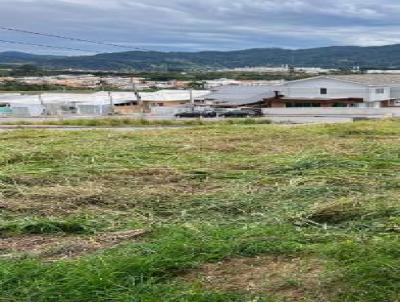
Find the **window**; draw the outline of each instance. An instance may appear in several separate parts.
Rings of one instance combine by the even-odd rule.
[[[322,95],[326,95],[328,92],[327,88],[320,88],[320,94]]]
[[[288,108],[297,107],[295,108],[312,107],[321,107],[321,104],[319,103],[300,103],[294,102],[296,103],[287,103],[286,106]]]
[[[347,104],[343,103],[335,103],[331,106],[334,107],[347,107]]]
[[[383,88],[377,88],[375,92],[377,93],[375,94],[384,94],[385,93],[385,89]]]
[[[294,107],[312,107],[311,103],[296,103],[295,102]]]

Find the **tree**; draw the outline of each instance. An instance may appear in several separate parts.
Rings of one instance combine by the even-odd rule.
[[[20,66],[19,66],[14,69],[10,74],[12,76],[41,76],[45,75],[45,71],[40,68],[34,65],[28,64]]]

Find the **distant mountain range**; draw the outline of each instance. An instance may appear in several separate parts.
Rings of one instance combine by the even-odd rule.
[[[400,44],[375,47],[342,46],[292,50],[277,48],[253,49],[234,51],[172,52],[148,52],[136,51],[116,53],[107,53],[88,56],[73,56],[69,57],[61,56],[36,55],[18,52],[6,52],[0,53],[0,64],[31,64],[54,69],[65,69],[117,70],[160,71],[171,70],[176,71],[218,69],[244,67],[269,66],[277,66],[285,64],[304,67],[347,68],[357,65],[363,68],[400,68]]]

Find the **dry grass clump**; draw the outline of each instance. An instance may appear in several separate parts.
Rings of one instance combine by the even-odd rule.
[[[262,257],[232,259],[217,263],[204,265],[199,269],[189,273],[182,277],[185,281],[192,282],[199,282],[201,286],[214,290],[225,292],[243,292],[262,293],[271,295],[287,301],[306,301],[307,298],[316,301],[330,301],[332,288],[327,292],[325,263],[319,259],[307,256],[302,258],[298,257],[294,258],[283,257],[261,256]]]
[[[339,224],[346,223],[355,226],[357,225],[367,227],[371,229],[382,229],[389,228],[389,221],[393,221],[400,214],[400,207],[398,203],[398,192],[392,191],[383,196],[379,194],[374,195],[372,193],[368,196],[362,196],[347,198],[342,198],[338,200],[316,204],[302,217],[307,220],[323,224]]]
[[[320,204],[314,207],[311,212],[307,217],[307,219],[320,223],[324,223],[333,224],[338,223],[355,218],[355,217],[359,217],[365,213],[365,211],[360,202],[352,200],[340,200],[338,201],[332,202],[325,204]]]

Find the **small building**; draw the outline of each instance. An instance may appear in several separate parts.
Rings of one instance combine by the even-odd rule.
[[[15,94],[0,94],[0,117],[12,116],[21,117],[25,117],[38,116],[42,115],[45,110],[45,108],[38,97],[38,96]]]
[[[221,79],[210,80],[204,81],[204,88],[207,89],[211,89],[223,86],[234,85],[240,85],[241,83],[242,82],[233,79],[219,78]]]
[[[141,92],[140,94],[142,106],[139,105],[135,97],[133,101],[127,102],[121,102],[115,107],[115,111],[122,114],[126,114],[142,112],[149,113],[153,111],[153,108],[166,107],[181,107],[186,105],[195,100],[202,101],[205,95],[209,94],[210,91],[206,90],[162,90],[154,92]]]

